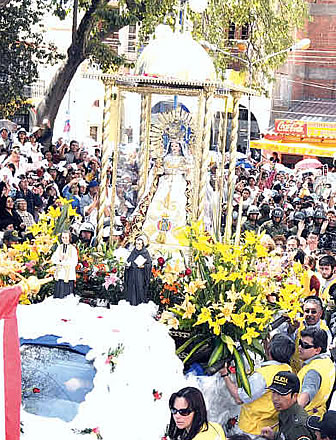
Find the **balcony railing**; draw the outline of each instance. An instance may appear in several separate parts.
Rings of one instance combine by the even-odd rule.
[[[27,98],[39,98],[44,96],[46,88],[44,80],[38,80],[38,81],[28,86],[24,86],[24,96]]]

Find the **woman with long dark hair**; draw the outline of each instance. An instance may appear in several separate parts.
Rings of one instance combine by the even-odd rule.
[[[201,391],[193,387],[186,387],[173,394],[170,398],[169,403],[171,418],[168,430],[168,438],[171,440],[222,440],[226,439],[223,429],[218,423],[208,422],[205,402]]]

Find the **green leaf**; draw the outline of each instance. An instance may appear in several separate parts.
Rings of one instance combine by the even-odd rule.
[[[211,339],[212,338],[207,338],[197,344],[195,346],[186,357],[183,361],[183,363],[186,363],[192,356],[194,354],[201,348],[208,343]]]
[[[198,339],[199,339],[200,335],[194,335],[194,336],[190,338],[182,345],[177,349],[175,353],[178,355],[184,351],[191,343]]]

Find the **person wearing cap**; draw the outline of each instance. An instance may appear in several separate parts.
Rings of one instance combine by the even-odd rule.
[[[20,242],[21,241],[19,237],[18,236],[16,231],[12,231],[8,230],[4,232],[2,240],[3,245],[7,246],[7,248],[11,247],[12,244],[15,244]]]
[[[318,440],[324,439],[329,440],[336,440],[336,411],[332,410],[328,410],[324,415],[322,419],[317,416],[312,416],[308,417],[307,422],[307,426],[314,431],[317,439]]]
[[[321,329],[308,328],[302,331],[299,341],[299,356],[301,361],[303,361],[303,365],[298,374],[301,386],[298,402],[311,415],[317,415],[322,416],[326,411],[326,403],[333,389],[335,378],[335,366],[327,353],[326,355],[328,338],[327,333]]]
[[[260,228],[260,232],[264,231],[265,230],[267,234],[271,236],[272,238],[277,235],[283,235],[287,238],[288,232],[287,226],[283,223],[284,212],[282,208],[277,207],[273,209],[271,216],[271,220],[264,223],[262,225]]]
[[[27,134],[26,130],[22,127],[17,131],[16,136],[17,134],[16,144],[20,146],[20,152],[23,156],[27,158],[30,157],[31,153],[31,150],[28,143]]]
[[[251,231],[258,232],[259,227],[257,223],[257,220],[260,212],[258,207],[254,205],[250,205],[247,211],[247,219],[243,224],[241,230],[242,233],[246,231]]]
[[[268,388],[272,393],[271,397],[275,410],[279,412],[278,421],[278,431],[273,430],[276,425],[264,427],[261,432],[261,435],[271,440],[315,440],[315,435],[306,425],[308,415],[304,409],[299,405],[297,401],[300,388],[300,382],[297,376],[293,373],[284,371],[285,372],[280,372],[275,375],[271,384]]]
[[[248,379],[250,384],[251,392],[251,398],[242,388],[238,388],[236,384],[231,379],[227,365],[219,371],[224,380],[226,387],[237,404],[242,405],[239,420],[239,429],[244,432],[250,435],[260,435],[262,428],[274,425],[277,421],[278,414],[271,401],[271,393],[266,389],[271,383],[275,374],[284,371],[291,371],[289,364],[295,348],[294,342],[287,335],[279,333],[273,336],[270,343],[268,351],[268,361],[262,363],[260,367]]]
[[[99,189],[99,185],[96,180],[92,180],[88,185],[87,190],[87,194],[81,197],[80,206],[80,211],[86,220],[92,223],[97,224],[97,213],[99,197],[98,195]]]

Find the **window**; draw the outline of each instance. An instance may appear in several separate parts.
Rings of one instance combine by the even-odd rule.
[[[96,141],[98,140],[98,126],[90,126],[90,137]]]
[[[232,22],[229,26],[228,35],[228,39],[231,40],[235,39],[235,24],[233,23]]]

